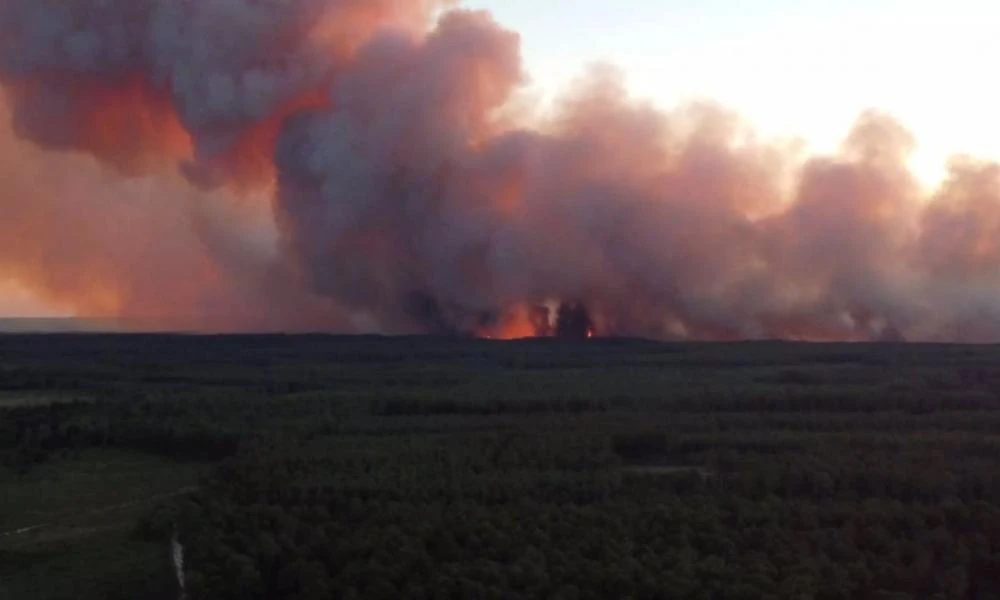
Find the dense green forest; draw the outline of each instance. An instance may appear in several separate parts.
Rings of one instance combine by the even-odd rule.
[[[183,546],[186,596],[198,599],[443,598],[597,598],[806,599],[1000,598],[1000,348],[991,346],[785,343],[681,344],[611,339],[498,341],[428,337],[0,335],[0,598],[178,598],[169,548],[173,536]]]

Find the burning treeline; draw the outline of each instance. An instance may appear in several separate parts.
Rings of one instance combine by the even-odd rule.
[[[668,112],[632,101],[613,71],[596,70],[544,115],[525,107],[519,94],[525,81],[517,35],[498,26],[489,15],[424,0],[0,0],[0,80],[5,97],[0,138],[0,279],[11,279],[82,315],[147,320],[169,327],[234,330],[268,328],[398,332],[453,331],[500,337],[559,333],[717,339],[747,338],[1000,340],[1000,165],[968,159],[955,162],[941,189],[925,194],[905,166],[914,140],[884,114],[864,113],[835,156],[803,157],[790,147],[757,139],[737,117],[712,106],[695,105]]]

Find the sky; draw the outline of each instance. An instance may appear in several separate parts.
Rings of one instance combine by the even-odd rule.
[[[501,24],[520,33],[525,65],[532,79],[532,91],[542,96],[556,95],[595,62],[610,62],[623,70],[632,93],[667,108],[688,100],[711,99],[739,112],[764,135],[801,137],[817,151],[833,150],[862,110],[876,108],[890,112],[915,135],[918,145],[911,167],[930,186],[942,177],[947,156],[960,152],[1000,159],[1000,86],[996,85],[992,57],[1000,55],[1000,38],[995,33],[999,12],[983,0],[842,0],[838,2],[810,0],[488,0],[464,0],[462,7],[490,10]],[[40,305],[27,290],[13,283],[0,280],[0,316],[63,315],[62,309]]]
[[[943,175],[947,156],[960,152],[1000,158],[1000,86],[993,81],[991,57],[1000,55],[1000,38],[995,33],[1000,11],[982,0],[929,1],[925,0],[843,0],[836,2],[809,0],[548,0],[468,0],[465,6],[490,10],[502,24],[521,33],[525,62],[538,92],[547,96],[559,92],[593,62],[610,62],[624,71],[631,91],[667,108],[689,99],[712,99],[740,113],[763,134],[801,137],[817,151],[833,150],[861,111],[872,107],[890,112],[916,136],[918,147],[911,167],[927,183],[936,183]]]
[[[15,281],[0,280],[0,318],[26,318],[43,316],[48,317],[58,317],[69,316],[71,312],[52,306],[48,306],[41,302],[29,291]]]

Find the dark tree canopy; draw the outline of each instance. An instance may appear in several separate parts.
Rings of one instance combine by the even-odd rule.
[[[154,336],[0,336],[0,486],[0,534],[23,525],[13,519],[54,501],[53,514],[109,515],[94,528],[49,526],[32,533],[0,537],[0,597],[64,598],[157,597],[140,589],[144,582],[175,599],[165,546],[175,531],[183,546],[190,599],[417,598],[833,598],[1000,598],[1000,349],[993,347],[762,343],[670,344],[614,339],[579,341],[591,325],[584,306],[561,306],[558,338],[507,343],[468,339],[301,336],[166,337]],[[119,499],[81,511],[82,496],[26,498],[19,491],[39,482],[79,476],[80,459],[115,455],[124,464],[175,465],[204,474],[200,482],[184,482],[124,521],[116,511],[129,502]],[[155,567],[130,559],[133,548],[150,548]],[[109,578],[100,586],[73,585],[100,572]],[[105,535],[125,525],[128,535]]]

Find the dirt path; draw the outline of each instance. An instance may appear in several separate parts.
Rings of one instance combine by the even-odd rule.
[[[38,524],[32,526],[24,527],[15,530],[4,532],[0,532],[0,537],[5,537],[9,536],[18,535],[30,532],[34,530],[49,526],[51,524]]]
[[[136,500],[64,515],[60,515],[58,522],[36,524],[0,533],[0,538],[19,536],[46,528],[60,526],[73,527],[67,523],[81,517],[107,513],[132,507],[138,505],[168,499],[198,490],[198,486],[188,486],[168,493],[159,494]]]
[[[622,469],[627,473],[654,475],[665,475],[695,473],[699,475],[703,478],[708,478],[713,475],[712,471],[700,466],[694,465],[687,466],[683,465],[650,465],[644,466],[637,465],[633,466],[627,466]]]

